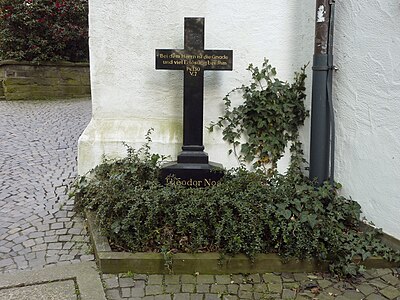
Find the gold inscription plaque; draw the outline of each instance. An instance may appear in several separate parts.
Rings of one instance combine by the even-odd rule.
[[[167,177],[166,180],[166,184],[168,185],[177,186],[196,187],[207,187],[214,186],[219,184],[219,182],[211,179],[207,179],[205,178],[201,180],[195,180],[191,178],[186,180],[180,178],[172,177]]]
[[[225,54],[218,55],[214,54],[194,53],[193,54],[178,52],[162,52],[162,50],[158,53],[158,58],[163,66],[173,65],[180,66],[187,72],[192,76],[197,76],[201,70],[201,68],[206,69],[210,68],[213,69],[225,68],[229,66],[231,62],[229,56]]]

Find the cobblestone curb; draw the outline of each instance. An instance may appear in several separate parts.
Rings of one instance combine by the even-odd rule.
[[[191,299],[200,300],[223,299],[309,299],[335,299],[340,300],[351,299],[400,299],[399,269],[378,269],[367,271],[352,281],[341,281],[327,274],[303,273],[274,273],[239,275],[205,275],[199,274],[187,275],[153,275],[126,273],[122,274],[103,274],[103,280],[108,300],[133,299],[141,299],[158,300],[165,299],[172,300]]]

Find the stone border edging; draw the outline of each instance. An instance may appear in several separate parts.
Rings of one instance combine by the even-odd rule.
[[[159,253],[143,253],[113,252],[106,238],[102,236],[95,220],[94,212],[86,211],[86,218],[89,232],[93,245],[96,259],[100,269],[104,273],[114,274],[130,272],[142,274],[194,274],[198,272],[200,274],[232,274],[263,273],[276,272],[280,273],[287,272],[295,273],[300,272],[324,272],[328,271],[328,265],[316,262],[311,260],[307,261],[290,260],[284,263],[277,254],[260,254],[256,256],[254,262],[251,262],[248,257],[242,254],[233,256],[225,256],[223,259],[219,253],[199,253],[193,254],[183,253],[173,254],[171,258],[171,270],[167,266],[163,254]],[[368,268],[392,268],[400,265],[385,260],[379,257],[373,257],[366,260],[363,264]],[[355,258],[355,262],[360,262],[360,258]]]

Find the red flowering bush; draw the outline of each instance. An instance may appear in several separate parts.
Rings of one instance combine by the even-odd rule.
[[[59,60],[74,61],[88,61],[88,0],[0,0],[0,59],[9,59],[31,61],[55,61]]]

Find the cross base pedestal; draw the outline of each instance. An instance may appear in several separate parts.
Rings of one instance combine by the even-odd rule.
[[[172,162],[165,165],[161,168],[161,182],[165,185],[169,184],[174,185],[180,185],[186,187],[207,187],[217,185],[219,180],[223,177],[222,165],[220,164],[211,162],[207,163],[186,163]]]
[[[184,150],[178,154],[177,161],[178,163],[193,164],[207,164],[209,163],[208,154],[203,151],[186,151]]]

